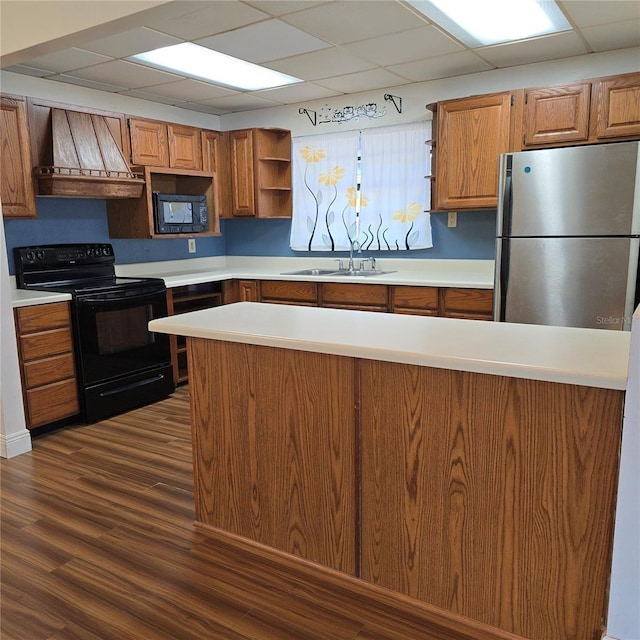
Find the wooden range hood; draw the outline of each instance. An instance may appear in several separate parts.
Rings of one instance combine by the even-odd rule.
[[[103,115],[58,108],[50,108],[40,149],[39,157],[41,161],[34,171],[38,186],[38,194],[44,196],[55,196],[114,199],[119,198],[137,198],[141,196],[144,183],[143,177],[132,172],[110,126],[109,119]]]

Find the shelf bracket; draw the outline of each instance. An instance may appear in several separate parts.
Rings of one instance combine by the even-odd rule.
[[[316,126],[317,122],[317,112],[312,110],[309,110],[305,108],[299,108],[299,114],[306,114],[310,121],[313,126]]]
[[[385,101],[389,102],[390,100],[400,115],[402,112],[402,98],[391,94],[384,94],[384,97]],[[397,100],[398,102],[395,101]]]

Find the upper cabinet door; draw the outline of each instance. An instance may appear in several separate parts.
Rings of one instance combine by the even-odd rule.
[[[640,73],[632,73],[598,81],[594,84],[592,128],[597,139],[604,139],[640,136]]]
[[[165,167],[169,167],[169,153],[167,135],[167,127],[166,123],[148,120],[129,118],[129,124],[131,139],[131,152],[133,164]]]
[[[562,143],[564,142],[587,141],[589,134],[589,111],[591,86],[589,82],[568,85],[525,90],[523,147]]]
[[[11,96],[0,96],[0,195],[3,217],[24,217],[33,218],[37,217],[36,204],[30,148],[30,143],[27,125],[26,104],[25,99]]]
[[[169,167],[176,168],[202,170],[202,150],[200,134],[200,130],[193,127],[174,124],[168,124],[167,127],[169,147]]]
[[[231,181],[232,207],[234,216],[255,216],[255,202],[254,179],[255,174],[253,160],[254,156],[253,149],[253,132],[249,130],[239,130],[230,132]]]
[[[214,173],[214,202],[219,217],[231,217],[232,211],[231,203],[229,156],[229,134],[225,132],[220,132],[209,130],[201,130],[201,137],[203,171]]]
[[[498,166],[500,154],[510,151],[510,139],[512,92],[505,92],[442,102],[438,103],[435,166],[436,196],[434,209],[450,210],[488,208],[495,208],[497,204],[498,178]]]

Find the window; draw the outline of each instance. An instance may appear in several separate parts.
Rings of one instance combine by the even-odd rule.
[[[424,177],[429,174],[430,154],[426,141],[430,138],[431,122],[417,123],[332,134],[300,137],[293,140],[294,170],[294,210],[291,232],[291,249],[301,251],[347,251],[353,242],[354,249],[379,250],[405,250],[432,247],[431,226],[428,210],[430,182]]]

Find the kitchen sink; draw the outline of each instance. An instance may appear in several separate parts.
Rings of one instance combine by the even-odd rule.
[[[396,271],[376,270],[341,270],[333,272],[331,275],[335,276],[356,277],[371,277],[386,274],[393,273]]]
[[[356,269],[352,270],[344,269],[341,270],[313,268],[314,269],[306,269],[281,273],[281,275],[295,275],[320,276],[325,275],[351,277],[369,277],[396,272],[394,271],[378,270],[372,269],[367,270],[363,269]]]
[[[307,275],[314,276],[327,275],[331,274],[332,275],[336,273],[336,269],[327,269],[313,268],[311,269],[306,269],[300,270],[281,273],[281,275]]]

